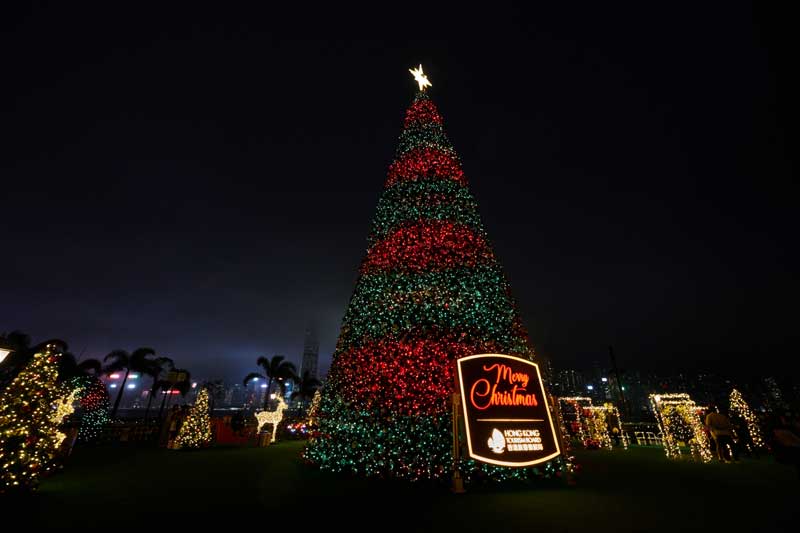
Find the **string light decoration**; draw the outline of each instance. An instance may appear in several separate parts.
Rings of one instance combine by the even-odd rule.
[[[666,456],[675,459],[681,457],[680,441],[686,442],[690,449],[691,457],[706,463],[711,461],[712,457],[707,435],[700,414],[702,408],[696,405],[689,395],[684,393],[674,394],[650,394],[649,398],[652,410],[657,420],[662,436],[662,441]]]
[[[609,450],[613,450],[613,441],[611,431],[614,427],[619,431],[620,443],[623,449],[628,449],[628,439],[624,432],[621,417],[618,408],[611,403],[605,403],[601,406],[593,406],[591,397],[558,397],[562,422],[562,431],[565,436],[573,432],[585,448],[601,447]],[[574,415],[575,420],[566,421],[568,414]],[[572,409],[570,414],[565,411],[564,406],[568,406]],[[572,428],[572,432],[568,432],[568,426]]]
[[[580,467],[575,460],[572,443],[567,430],[561,403],[559,402],[557,398],[551,395],[548,404],[559,427],[560,437],[560,446],[562,451],[563,463],[561,472],[568,484],[575,484],[575,475],[579,472]]]
[[[624,430],[620,412],[618,408],[613,403],[607,402],[600,406],[595,406],[591,409],[599,413],[601,412],[604,419],[604,426],[612,441],[611,437],[614,426],[618,430],[620,443],[623,449],[627,450],[629,445],[629,440]],[[615,420],[616,424],[612,424]]]
[[[51,417],[51,421],[57,428],[61,426],[65,418],[74,412],[74,406],[82,390],[67,388],[66,390],[62,388],[62,396],[56,401]],[[67,435],[60,431],[57,431],[57,438],[58,442],[57,447],[60,447]]]
[[[583,419],[582,415],[584,407],[588,407],[592,405],[592,400],[588,397],[558,397],[559,405],[563,404],[571,407],[575,420],[571,420],[567,423],[567,415],[562,406],[561,411],[566,424],[573,430],[570,432],[565,431],[564,435],[569,435],[574,432],[580,442],[585,448],[588,437],[588,429],[587,424]]]
[[[43,350],[35,354],[30,362],[0,394],[0,492],[33,490],[38,486],[39,478],[55,468],[54,457],[64,436],[58,430],[60,411],[60,391],[56,384],[58,361],[62,353],[56,344],[47,344]]]
[[[314,395],[307,415],[307,419],[306,423],[309,428],[312,428],[318,425],[318,419],[320,410],[321,398],[321,394],[320,390],[317,390]]]
[[[105,427],[110,421],[109,413],[110,407],[109,395],[106,387],[101,380],[92,376],[81,376],[73,379],[70,386],[81,391],[78,404],[79,427],[78,432],[78,442],[91,443],[99,440]]]
[[[283,417],[284,411],[288,410],[288,406],[281,395],[277,395],[278,405],[274,411],[260,411],[255,414],[258,426],[256,431],[259,432],[267,424],[271,424],[272,426],[271,442],[275,442],[277,429]]]
[[[756,417],[738,390],[732,389],[729,399],[730,408],[729,410],[731,417],[738,418],[744,422],[749,438],[743,439],[743,435],[737,435],[739,438],[744,440],[748,451],[752,451],[765,448],[766,446],[758,421]]]
[[[318,427],[312,433],[304,458],[328,471],[413,480],[445,478],[452,473],[452,445],[451,396],[454,391],[453,366],[457,358],[480,353],[502,353],[532,359],[533,353],[513,299],[509,285],[486,234],[458,157],[444,131],[442,117],[426,93],[419,91],[406,113],[403,128],[367,240],[367,249],[352,296],[344,316],[326,386],[322,393]],[[559,476],[565,471],[565,461],[559,458],[535,468],[512,468],[481,464],[470,459],[462,460],[461,471],[470,477],[496,480]]]
[[[198,395],[195,403],[181,427],[176,440],[179,449],[195,449],[207,447],[210,445],[212,439],[211,426],[209,414],[209,397],[207,388],[203,388]]]

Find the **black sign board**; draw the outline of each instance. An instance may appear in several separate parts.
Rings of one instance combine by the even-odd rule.
[[[498,354],[483,354],[465,357],[457,361],[460,392],[470,457],[482,462],[511,467],[525,467],[547,461],[561,454],[538,367],[535,363],[521,358]]]

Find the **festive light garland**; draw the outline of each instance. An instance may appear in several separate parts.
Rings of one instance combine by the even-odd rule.
[[[495,260],[487,241],[482,234],[468,227],[448,221],[434,220],[401,227],[392,232],[369,249],[361,269],[363,275],[376,271],[387,271],[396,270],[411,273],[419,273],[431,270],[436,271],[457,268],[470,268],[479,265],[492,264]]]
[[[662,436],[662,441],[667,458],[678,458],[682,455],[679,442],[683,440],[689,445],[692,458],[698,458],[703,462],[710,462],[712,457],[707,435],[699,413],[702,409],[685,393],[678,393],[674,394],[650,394],[649,398],[652,410],[656,417]]]
[[[73,379],[70,386],[81,391],[78,411],[80,423],[78,433],[78,441],[84,443],[96,442],[102,434],[104,428],[110,421],[109,411],[110,407],[109,395],[105,385],[99,378],[86,376]]]
[[[446,220],[478,230],[481,224],[476,201],[468,189],[452,181],[421,179],[421,180],[401,182],[386,190],[379,201],[369,238],[370,245],[384,238],[392,229],[405,225],[410,225],[422,220]]]
[[[729,400],[730,406],[729,411],[732,417],[737,417],[744,421],[748,433],[749,439],[744,439],[746,447],[750,451],[757,449],[762,449],[766,447],[758,421],[756,417],[738,390],[732,389]],[[738,435],[739,439],[743,439],[743,436]]]
[[[598,446],[612,451],[613,447],[611,434],[609,427],[611,423],[609,419],[616,420],[616,427],[620,436],[620,441],[623,449],[628,449],[628,439],[623,429],[621,416],[616,406],[608,402],[600,406],[593,406],[591,397],[558,397],[559,405],[564,404],[569,405],[572,409],[576,418],[574,424],[578,440],[586,447]],[[568,436],[563,408],[558,410],[562,415],[564,426],[562,430]]]
[[[441,126],[443,122],[443,118],[439,113],[433,102],[426,98],[417,98],[408,109],[404,121],[404,128],[407,130],[415,128],[420,128],[431,127],[437,125]]]
[[[61,426],[65,418],[74,412],[74,405],[81,393],[80,389],[62,388],[62,396],[58,399],[54,405],[54,409],[51,418],[51,422],[57,427]],[[58,448],[66,438],[66,434],[57,430]]]
[[[61,354],[56,345],[46,345],[44,350],[35,354],[30,362],[0,394],[0,492],[36,489],[40,476],[49,472],[55,467],[56,452],[64,437],[57,429],[61,421],[58,417],[65,411],[60,405],[60,391],[56,384],[58,360]]]
[[[318,419],[320,411],[321,401],[321,393],[318,389],[314,394],[312,401],[307,414],[307,420],[306,422],[307,426],[312,428],[318,425]]]
[[[427,272],[412,276],[399,272],[379,272],[361,277],[345,317],[346,330],[342,331],[342,342],[350,344],[364,338],[380,338],[388,331],[399,331],[412,325],[418,328],[459,331],[458,342],[486,343],[494,341],[507,351],[520,352],[525,350],[526,340],[510,297],[503,288],[504,278],[494,267],[476,267],[472,269],[461,268],[442,272]]]
[[[275,411],[260,411],[255,413],[257,421],[257,431],[260,432],[265,425],[270,424],[272,425],[272,432],[270,442],[276,442],[276,437],[277,429],[283,418],[284,414],[288,407],[283,398],[279,395],[273,395],[273,398],[277,396],[277,405]]]
[[[503,353],[531,358],[532,352],[506,279],[488,241],[457,156],[443,130],[441,116],[425,93],[419,93],[407,111],[395,161],[390,165],[385,186],[369,236],[368,247],[352,297],[346,311],[325,389],[322,393],[319,426],[313,432],[304,456],[325,470],[413,480],[448,477],[452,471],[450,397],[454,389],[453,366],[457,358],[478,353]],[[560,476],[573,466],[560,458],[534,468],[511,469],[462,460],[460,467],[467,478],[499,480]]]
[[[178,447],[184,449],[194,449],[206,447],[210,445],[212,438],[211,427],[209,413],[209,399],[208,390],[204,387],[198,395],[195,403],[181,427],[176,440]]]
[[[570,421],[576,430],[577,437],[581,444],[585,445],[588,437],[587,432],[587,425],[584,421],[582,416],[583,408],[593,405],[591,398],[585,397],[559,397],[558,402],[569,405],[572,409],[575,416],[575,421]],[[571,433],[565,432],[564,435],[568,435]],[[563,417],[563,408],[561,411]]]
[[[440,115],[431,101],[424,94],[418,96],[407,111],[405,121],[405,126],[399,138],[396,155],[398,159],[412,150],[423,148],[429,148],[438,150],[456,157],[456,153],[445,133]]]
[[[453,181],[462,185],[467,185],[459,160],[452,153],[434,146],[425,146],[410,150],[393,163],[389,170],[385,185],[388,189],[398,182],[409,181],[415,181],[434,178]]]
[[[607,434],[608,432],[610,438],[612,434],[608,431],[608,427],[611,425],[608,421],[609,416],[616,421],[616,427],[619,433],[622,448],[626,450],[628,449],[629,441],[627,436],[624,430],[620,412],[618,408],[613,403],[607,402],[600,406],[595,406],[591,408],[596,411],[601,412],[602,411]]]
[[[557,398],[551,395],[548,403],[558,424],[561,437],[560,442],[563,460],[561,473],[569,484],[574,484],[574,479],[580,467],[575,460],[573,453],[571,440],[567,428],[561,403]]]

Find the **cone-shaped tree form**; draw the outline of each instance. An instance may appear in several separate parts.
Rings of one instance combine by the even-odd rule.
[[[35,354],[30,362],[17,376],[0,395],[0,492],[36,489],[41,475],[53,469],[55,453],[66,435],[58,431],[62,411],[58,410],[62,392],[56,384],[58,360],[61,354],[56,344],[47,344],[44,349]]]
[[[95,376],[79,376],[72,379],[69,386],[80,390],[79,399],[78,417],[80,422],[78,434],[78,442],[88,443],[97,441],[102,433],[103,429],[110,420],[109,412],[110,408],[109,394],[103,382]]]
[[[461,357],[481,353],[502,353],[531,358],[533,354],[510,293],[509,285],[493,252],[457,156],[444,131],[440,113],[425,93],[420,91],[408,109],[395,160],[390,167],[368,240],[368,248],[345,316],[323,395],[319,435],[310,441],[305,457],[327,470],[416,479],[445,477],[451,470],[450,398],[454,388],[454,361]],[[533,470],[491,467],[492,472],[525,477]],[[552,471],[553,464],[543,465],[536,471]]]
[[[176,440],[180,448],[199,448],[208,446],[211,442],[212,437],[211,432],[209,412],[209,398],[207,389],[203,388],[198,395],[197,399],[189,414],[180,429],[179,434]]]

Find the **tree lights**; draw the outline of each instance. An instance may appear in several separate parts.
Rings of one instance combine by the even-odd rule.
[[[180,429],[176,442],[179,448],[195,449],[209,446],[212,439],[209,412],[209,397],[207,388],[203,388],[198,395],[197,399],[189,414]]]
[[[670,458],[677,458],[681,456],[680,442],[684,442],[689,446],[692,457],[706,463],[711,461],[712,457],[706,432],[699,413],[702,409],[695,404],[688,394],[679,393],[677,394],[653,394],[649,396],[652,410],[656,417],[662,434],[662,440],[666,455]]]
[[[51,421],[57,428],[61,426],[65,418],[74,412],[74,405],[80,393],[80,389],[64,389],[62,386],[62,396],[55,402],[53,412],[51,416]],[[59,431],[57,433],[57,447],[60,447],[66,436],[63,432]]]
[[[96,442],[100,437],[104,428],[110,420],[109,412],[110,402],[106,386],[98,378],[91,376],[75,377],[71,382],[70,386],[81,391],[79,396],[78,409],[79,420],[78,441],[83,443]]]
[[[763,436],[756,417],[737,389],[732,389],[729,400],[730,406],[729,412],[732,418],[737,418],[741,420],[747,432],[747,436],[739,434],[737,436],[740,441],[743,440],[749,451],[756,449],[761,449],[765,447]]]
[[[58,431],[61,416],[65,414],[67,409],[56,384],[58,359],[62,353],[56,344],[47,344],[43,350],[35,354],[30,363],[17,376],[0,395],[0,492],[36,489],[40,476],[51,471],[54,465],[53,460],[64,435]]]
[[[452,469],[452,432],[450,416],[450,397],[454,390],[454,360],[478,353],[501,353],[531,358],[532,352],[505,277],[488,241],[459,160],[443,130],[441,115],[426,94],[420,91],[407,111],[395,161],[390,165],[385,186],[369,235],[367,252],[350,302],[345,313],[327,384],[323,391],[318,426],[304,456],[325,470],[414,480],[448,477]],[[560,467],[560,458],[534,468],[513,469],[462,461],[465,474],[481,470],[483,478],[500,479],[553,475]]]
[[[321,393],[318,389],[314,394],[312,401],[307,414],[307,421],[306,423],[308,427],[313,428],[318,425],[318,419],[320,410],[321,398]]]
[[[584,447],[601,447],[609,450],[613,448],[612,430],[616,429],[619,436],[619,442],[623,449],[628,449],[628,440],[623,428],[619,410],[611,403],[605,403],[600,406],[593,406],[591,398],[587,397],[559,397],[558,401],[561,407],[560,411],[565,434],[574,434]]]

